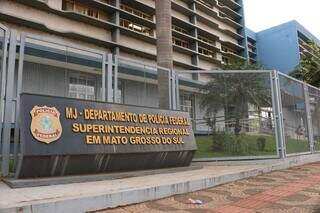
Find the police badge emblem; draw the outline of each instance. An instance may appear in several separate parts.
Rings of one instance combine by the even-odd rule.
[[[57,140],[61,137],[62,131],[62,127],[60,121],[60,112],[54,107],[50,107],[44,106],[40,107],[38,106],[34,106],[32,110],[30,112],[32,119],[30,127],[31,132],[33,136],[37,141],[48,144],[53,142]]]

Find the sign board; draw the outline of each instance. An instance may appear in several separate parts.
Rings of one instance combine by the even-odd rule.
[[[21,156],[17,173],[17,178],[57,176],[136,170],[183,166],[188,166],[192,159],[196,146],[190,119],[188,112],[174,111],[143,107],[75,99],[28,94],[21,94],[21,120],[20,124],[21,130]]]

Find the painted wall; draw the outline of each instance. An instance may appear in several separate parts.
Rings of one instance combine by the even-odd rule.
[[[275,69],[287,74],[291,72],[299,63],[300,59],[299,52],[299,48],[298,37],[296,27],[294,23],[291,22],[286,24],[282,25],[259,32],[256,34],[258,51],[258,55],[259,63],[266,69]]]
[[[257,45],[257,58],[259,63],[266,69],[274,69],[282,72],[288,74],[294,70],[296,66],[300,64],[300,56],[298,36],[298,31],[304,35],[309,39],[315,41],[320,47],[320,41],[306,29],[300,24],[296,21],[291,21],[256,33],[255,33],[248,29],[247,30],[247,35],[252,38],[256,39]]]

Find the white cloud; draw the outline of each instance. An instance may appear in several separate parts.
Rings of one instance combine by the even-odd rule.
[[[246,26],[254,31],[258,31],[293,20],[297,20],[301,24],[313,34],[320,39],[320,0],[243,0],[245,13]]]

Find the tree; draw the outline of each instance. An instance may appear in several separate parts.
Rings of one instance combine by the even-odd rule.
[[[216,120],[216,116],[219,111],[224,110],[225,120],[234,120],[234,132],[237,137],[239,135],[242,128],[240,123],[241,119],[248,116],[248,110],[249,104],[260,107],[271,107],[271,96],[269,82],[269,75],[265,73],[260,73],[257,70],[257,73],[234,73],[230,72],[218,73],[212,74],[212,78],[202,89],[202,94],[200,105],[205,111],[208,118],[209,116],[208,123],[215,132]],[[249,64],[245,61],[234,60],[229,64],[224,65],[222,69],[229,70],[255,70],[260,69],[261,66]]]
[[[302,56],[300,64],[296,67],[296,68],[290,75],[295,78],[299,79],[316,87],[320,87],[320,48],[315,42],[311,41],[308,44],[309,48],[302,53],[304,53]]]
[[[229,60],[229,63],[223,64],[222,66],[222,70],[261,70],[262,68],[262,66],[258,64],[249,63],[242,59],[234,58]]]

